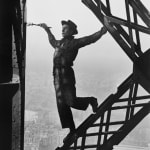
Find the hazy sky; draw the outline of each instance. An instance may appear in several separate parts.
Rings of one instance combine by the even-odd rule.
[[[52,27],[51,31],[55,35],[56,39],[61,39],[61,20],[66,20],[70,19],[74,21],[78,25],[78,29],[79,33],[76,37],[80,37],[91,34],[99,30],[102,26],[102,25],[91,11],[79,0],[27,0],[27,22],[40,23],[47,23],[47,25]],[[108,32],[107,34],[102,37],[99,41],[89,46],[82,48],[79,53],[78,57],[75,64],[76,68],[82,64],[87,64],[87,66],[91,66],[97,69],[97,65],[100,69],[102,68],[107,70],[108,68],[114,69],[119,67],[124,69],[124,71],[129,71],[132,67],[132,63],[123,51],[111,36]],[[30,27],[27,27],[27,66],[33,62],[34,63],[39,64],[52,65],[52,58],[54,50],[49,43],[46,32],[40,27],[34,26]],[[112,13],[117,16],[126,19],[124,0],[110,0],[112,8]],[[150,47],[149,45],[150,37],[141,33],[142,39],[143,44],[142,46],[144,50],[148,49]],[[149,0],[142,0],[147,7],[150,8],[150,4]]]

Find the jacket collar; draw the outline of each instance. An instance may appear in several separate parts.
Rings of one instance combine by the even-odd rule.
[[[66,40],[70,40],[74,39],[74,36],[70,36],[62,38],[62,41]]]

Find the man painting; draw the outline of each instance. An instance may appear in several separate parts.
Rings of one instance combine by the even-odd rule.
[[[78,33],[76,24],[70,20],[66,21],[63,20],[61,23],[62,23],[62,37],[64,37],[60,40],[56,40],[54,36],[48,27],[45,23],[40,24],[40,26],[44,28],[48,35],[49,41],[52,46],[55,50],[53,58],[53,68],[54,84],[58,109],[59,114],[62,127],[63,128],[69,128],[70,130],[69,134],[70,134],[75,131],[75,125],[73,119],[71,108],[74,108],[80,110],[86,110],[89,105],[93,106],[92,107],[94,114],[97,110],[98,105],[97,100],[95,97],[78,97],[76,96],[75,77],[73,67],[73,63],[78,53],[79,49],[80,48],[95,42],[103,36],[107,31],[105,27],[102,27],[101,30],[89,36],[83,37],[77,39],[73,37]]]

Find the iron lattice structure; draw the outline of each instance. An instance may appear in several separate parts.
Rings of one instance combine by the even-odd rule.
[[[111,0],[81,0],[94,14],[102,24],[106,27],[108,31],[115,40],[130,59],[133,63],[133,71],[131,75],[125,79],[117,89],[116,93],[111,95],[100,105],[96,114],[92,114],[79,126],[74,134],[70,135],[70,138],[66,141],[62,147],[57,149],[66,150],[83,150],[87,149],[94,150],[112,150],[114,145],[118,145],[136,126],[145,116],[149,114],[150,110],[150,102],[149,104],[150,96],[150,50],[142,50],[141,45],[141,41],[140,32],[146,34],[150,34],[150,14],[149,12],[140,0],[124,0],[126,13],[126,19],[124,19],[114,16],[111,11]],[[138,22],[138,17],[143,21],[144,25],[140,25]],[[141,88],[145,91],[143,95],[139,95]],[[121,113],[121,117],[115,118],[115,114]],[[131,18],[131,12],[134,15]]]
[[[12,17],[11,15],[12,23],[12,64],[13,76],[15,73],[15,75],[12,79],[12,83],[9,84],[17,84],[18,86],[18,88],[13,97],[12,102],[12,150],[23,150],[24,148],[24,130],[25,104],[25,70],[26,50],[26,0],[13,0],[13,4],[11,4],[12,12]]]

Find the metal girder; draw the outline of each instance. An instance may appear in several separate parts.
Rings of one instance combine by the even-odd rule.
[[[119,32],[116,29],[112,23],[110,23],[108,19],[101,14],[98,8],[92,1],[93,0],[82,0],[82,1],[95,15],[99,20],[101,22],[106,26],[108,31],[109,31],[112,36],[121,47],[132,61],[135,61],[137,57],[135,54],[134,50],[129,46],[125,40],[121,37]]]
[[[150,13],[146,8],[141,2],[140,0],[129,0],[129,4],[132,6],[135,11],[141,18],[150,29]]]
[[[130,46],[130,38],[127,32],[122,28],[121,24],[119,24],[116,22],[114,22],[114,25],[116,29],[117,29],[119,33],[126,41]],[[139,32],[136,28],[136,35],[137,43],[136,45],[134,41],[133,41],[135,49],[135,51],[139,57],[140,55],[141,57],[142,53],[140,44],[139,33]],[[106,15],[105,17],[109,18],[110,16],[110,20],[112,18],[117,19],[121,19],[117,17],[116,17],[111,14],[110,10],[108,10],[108,9],[101,1],[101,8],[105,15]],[[134,12],[134,19],[136,24],[137,24],[136,15]],[[98,3],[99,0],[94,0]],[[131,26],[132,28],[132,23]],[[121,21],[123,21],[122,19]]]
[[[122,25],[128,27],[129,27],[129,25],[127,21],[123,19],[113,16],[112,17],[108,16],[105,17],[111,22]],[[135,30],[137,30],[144,33],[149,34],[150,34],[150,28],[147,28],[140,25],[134,23],[130,23],[130,27]]]
[[[24,124],[25,100],[25,59],[26,41],[26,25],[25,21],[26,15],[26,0],[14,0],[13,3],[13,5],[10,5],[12,9],[12,14],[11,18],[12,22],[12,26],[13,32],[11,33],[13,38],[14,38],[13,47],[13,51],[15,51],[17,55],[12,57],[17,57],[16,64],[17,62],[17,66],[15,69],[13,66],[13,72],[14,73],[18,75],[19,84],[18,95],[20,91],[20,95],[14,103],[15,107],[14,105],[15,109],[12,111],[18,111],[18,113],[14,112],[13,113],[14,116],[13,117],[15,118],[14,125],[17,130],[14,136],[18,137],[17,138],[13,138],[14,142],[13,140],[13,147],[11,148],[18,150],[23,150],[24,148]],[[14,143],[18,143],[16,146]],[[14,70],[18,70],[16,71],[14,71]],[[18,118],[18,120],[15,119]],[[8,3],[7,5],[9,5]],[[17,135],[18,134],[20,135]]]
[[[116,132],[116,134],[112,135],[112,137],[105,143],[104,144],[99,150],[112,150],[113,145],[117,145],[126,137],[128,133],[132,131],[133,127],[134,129],[135,127],[146,115],[150,113],[150,103],[149,103],[142,108],[141,109],[135,116],[124,124],[119,130],[121,132]]]

